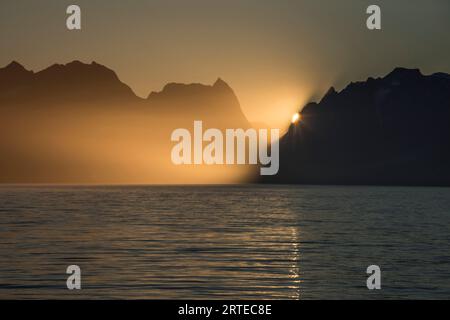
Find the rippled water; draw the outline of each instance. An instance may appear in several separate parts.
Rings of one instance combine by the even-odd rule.
[[[292,299],[307,298],[450,298],[450,189],[441,188],[278,186],[247,186],[49,187],[0,186],[0,298],[258,298]],[[382,291],[369,291],[366,287],[366,267],[372,264],[380,265],[382,272]],[[82,268],[82,290],[66,290],[66,267],[73,263]]]

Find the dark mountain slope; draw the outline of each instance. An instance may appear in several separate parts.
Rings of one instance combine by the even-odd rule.
[[[276,177],[263,177],[263,182],[281,183],[330,184],[407,185],[439,185],[450,186],[450,76],[441,72],[426,77],[416,69],[397,68],[383,78],[374,79],[370,78],[364,82],[351,83],[338,94],[332,87],[319,103],[310,103],[301,110],[302,121],[296,124],[292,124],[288,132],[280,141],[280,171]]]

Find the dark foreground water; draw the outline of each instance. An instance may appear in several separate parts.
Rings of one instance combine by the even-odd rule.
[[[263,298],[274,299],[361,298],[450,298],[450,189],[440,188],[279,186],[111,187],[5,187],[0,187],[0,298],[139,298],[144,299],[177,298]],[[382,291],[369,291],[366,287],[366,267],[372,264],[380,265],[382,272]],[[66,290],[66,267],[72,264],[80,265],[82,272],[82,291]]]

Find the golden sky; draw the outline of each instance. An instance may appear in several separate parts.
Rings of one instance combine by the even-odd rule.
[[[140,96],[145,97],[152,91],[160,91],[167,82],[196,82],[211,84],[219,77],[225,80],[235,91],[250,122],[262,122],[274,127],[282,127],[289,124],[292,114],[311,99],[318,99],[332,84],[339,90],[350,81],[363,80],[370,76],[382,76],[397,66],[418,67],[425,73],[441,71],[450,73],[450,42],[448,34],[450,27],[450,2],[446,0],[412,0],[378,1],[354,0],[343,1],[329,0],[279,0],[275,1],[253,0],[154,0],[150,1],[88,0],[52,1],[13,0],[0,2],[0,65],[5,65],[15,59],[30,69],[37,71],[54,63],[66,63],[75,59],[85,62],[97,61],[116,71],[122,81],[126,83]],[[65,26],[66,7],[70,4],[78,4],[82,10],[82,31],[68,31]],[[379,4],[382,10],[382,31],[369,31],[366,27],[366,7],[371,4]]]

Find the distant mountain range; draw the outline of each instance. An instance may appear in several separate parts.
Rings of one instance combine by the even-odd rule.
[[[115,72],[95,62],[89,64],[76,61],[64,65],[56,64],[38,72],[29,71],[17,62],[13,62],[0,70],[0,183],[186,183],[194,180],[200,183],[214,181],[237,182],[234,168],[216,169],[183,168],[172,165],[169,152],[174,144],[170,140],[171,132],[177,128],[192,128],[194,120],[202,120],[205,126],[216,128],[249,128],[250,124],[242,112],[237,97],[227,83],[219,78],[213,85],[169,83],[159,92],[153,92],[145,99],[136,96],[128,86],[119,80]]]
[[[261,178],[263,182],[270,183],[385,185],[423,185],[450,186],[450,74],[438,73],[426,76],[417,69],[397,68],[383,78],[370,78],[363,82],[351,83],[339,93],[332,87],[319,103],[309,103],[301,111],[301,121],[291,125],[287,133],[280,141],[280,170],[277,176],[267,176]]]
[[[148,107],[148,111],[175,112],[183,111],[183,118],[197,119],[207,117],[226,119],[231,118],[234,125],[237,120],[239,125],[248,126],[248,122],[241,110],[239,103],[232,89],[220,78],[211,86],[199,84],[188,84],[170,83],[165,86],[161,92],[153,92],[145,99],[138,98],[127,85],[120,81],[115,72],[95,62],[88,64],[76,61],[63,65],[56,64],[36,73],[25,69],[22,65],[14,61],[5,67],[0,69],[0,98],[1,106],[10,105],[18,105],[34,109],[38,106],[42,108],[56,106],[60,108],[67,105],[77,104],[78,107],[94,106],[106,104],[110,106],[139,105]]]

